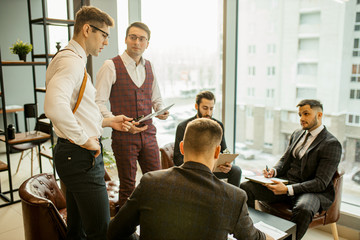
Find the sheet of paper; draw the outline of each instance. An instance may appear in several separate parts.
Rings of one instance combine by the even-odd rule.
[[[228,236],[227,240],[236,240],[233,236],[232,234],[228,234]]]
[[[261,221],[253,225],[257,228],[257,229],[267,234],[272,237],[276,240],[281,238],[285,236],[286,234],[286,233],[276,228]]]
[[[234,161],[234,159],[240,154],[221,154],[220,153],[219,158],[216,162],[214,166],[213,172],[220,172],[220,168],[219,170],[218,166],[223,164],[227,162],[230,163]]]

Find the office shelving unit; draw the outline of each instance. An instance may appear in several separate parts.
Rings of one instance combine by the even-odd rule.
[[[38,104],[38,99],[37,94],[45,94],[45,81],[39,85],[36,74],[36,67],[41,66],[47,67],[49,65],[51,58],[55,55],[50,53],[49,40],[49,26],[54,26],[67,27],[69,41],[71,37],[71,28],[74,24],[74,20],[69,20],[70,12],[70,0],[66,0],[67,15],[68,19],[56,19],[47,17],[47,0],[37,0],[41,2],[41,17],[33,19],[32,17],[31,4],[34,0],[27,0],[30,36],[30,42],[33,46],[30,62],[8,61],[1,61],[1,49],[0,52],[0,90],[1,106],[3,113],[4,130],[0,131],[1,136],[1,140],[5,142],[6,148],[7,163],[0,162],[1,167],[0,171],[8,171],[9,186],[9,190],[2,192],[0,184],[0,198],[4,200],[6,203],[0,205],[2,207],[21,201],[14,199],[14,192],[18,190],[13,187],[11,171],[10,152],[11,145],[15,142],[8,139],[6,105],[6,99],[3,74],[3,68],[12,66],[31,67],[32,69],[33,93],[34,99],[34,103]],[[34,54],[34,48],[36,48],[36,44],[34,41],[34,31],[33,27],[37,25],[42,26],[42,29],[44,41],[44,53],[40,54]],[[52,134],[50,134],[51,144],[53,145],[54,143]],[[41,158],[41,150],[39,145],[39,158]],[[42,167],[40,163],[40,170],[42,173]],[[42,79],[46,79],[44,75]],[[55,166],[54,168],[54,175],[55,173]],[[41,61],[35,61],[37,60],[43,60]]]

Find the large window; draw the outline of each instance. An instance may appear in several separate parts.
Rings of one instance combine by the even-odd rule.
[[[57,52],[57,50],[56,46],[60,46],[62,50],[66,45],[67,46],[69,39],[68,32],[68,28],[63,26],[49,26],[49,53],[53,54]],[[66,7],[66,1],[64,0],[60,0],[56,1],[47,1],[47,6],[48,16],[49,18],[60,19],[68,19]],[[74,19],[72,13],[69,17],[69,19]],[[71,27],[70,33],[71,35],[73,31],[73,27]]]
[[[196,112],[194,108],[196,94],[202,90],[211,90],[216,96],[216,104],[213,116],[221,121],[222,73],[222,32],[223,4],[222,0],[185,0],[179,1],[157,0],[150,1],[141,1],[142,11],[141,20],[148,25],[151,31],[151,37],[149,46],[144,55],[148,59],[154,64],[157,79],[159,83],[163,99],[166,105],[175,103],[174,107],[170,110],[170,117],[165,121],[155,119],[155,123],[158,130],[157,137],[160,146],[170,142],[174,141],[176,127],[178,123],[190,117],[195,116]]]
[[[340,3],[336,1],[301,1],[295,6],[292,1],[280,0],[277,8],[271,8],[271,1],[265,0],[243,0],[239,2],[238,41],[237,95],[236,134],[236,152],[241,154],[237,161],[243,170],[244,175],[258,173],[267,165],[273,165],[279,159],[286,149],[290,135],[296,129],[300,128],[299,119],[296,106],[299,101],[306,98],[320,99],[324,106],[324,115],[323,123],[331,133],[335,135],[342,144],[343,152],[339,169],[345,172],[345,182],[343,186],[343,202],[359,206],[360,188],[360,165],[359,161],[360,143],[360,128],[359,121],[360,111],[358,73],[358,57],[353,58],[351,50],[359,51],[359,42],[358,33],[353,31],[355,25],[354,16],[356,16],[356,22],[360,22],[360,16],[351,6],[349,2]],[[265,26],[269,22],[274,24],[274,31],[268,32],[259,27],[250,29],[249,26]],[[265,72],[270,75],[274,67],[276,77],[270,81],[267,77],[263,77],[260,73]],[[248,46],[256,46],[257,50],[249,57]],[[335,27],[332,22],[336,17],[342,23]],[[252,74],[251,69],[257,69],[259,75]],[[274,46],[275,51],[269,53],[270,46]],[[251,94],[266,91],[265,98],[263,94]],[[350,84],[344,84],[347,80],[351,79]],[[241,89],[248,89],[247,94]],[[344,44],[349,47],[344,49]],[[249,79],[250,74],[253,80]]]

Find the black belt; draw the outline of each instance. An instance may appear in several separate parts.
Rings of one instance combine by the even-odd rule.
[[[58,137],[58,141],[64,143],[73,143],[71,142],[67,139],[62,138]],[[102,137],[98,138],[98,139],[101,144],[101,138]],[[75,144],[74,142],[73,144]]]

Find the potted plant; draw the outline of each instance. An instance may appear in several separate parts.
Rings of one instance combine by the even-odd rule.
[[[30,52],[32,51],[32,45],[30,43],[26,43],[18,39],[12,46],[11,48],[10,46],[11,53],[16,54],[18,54],[20,60],[26,61],[26,55]]]

